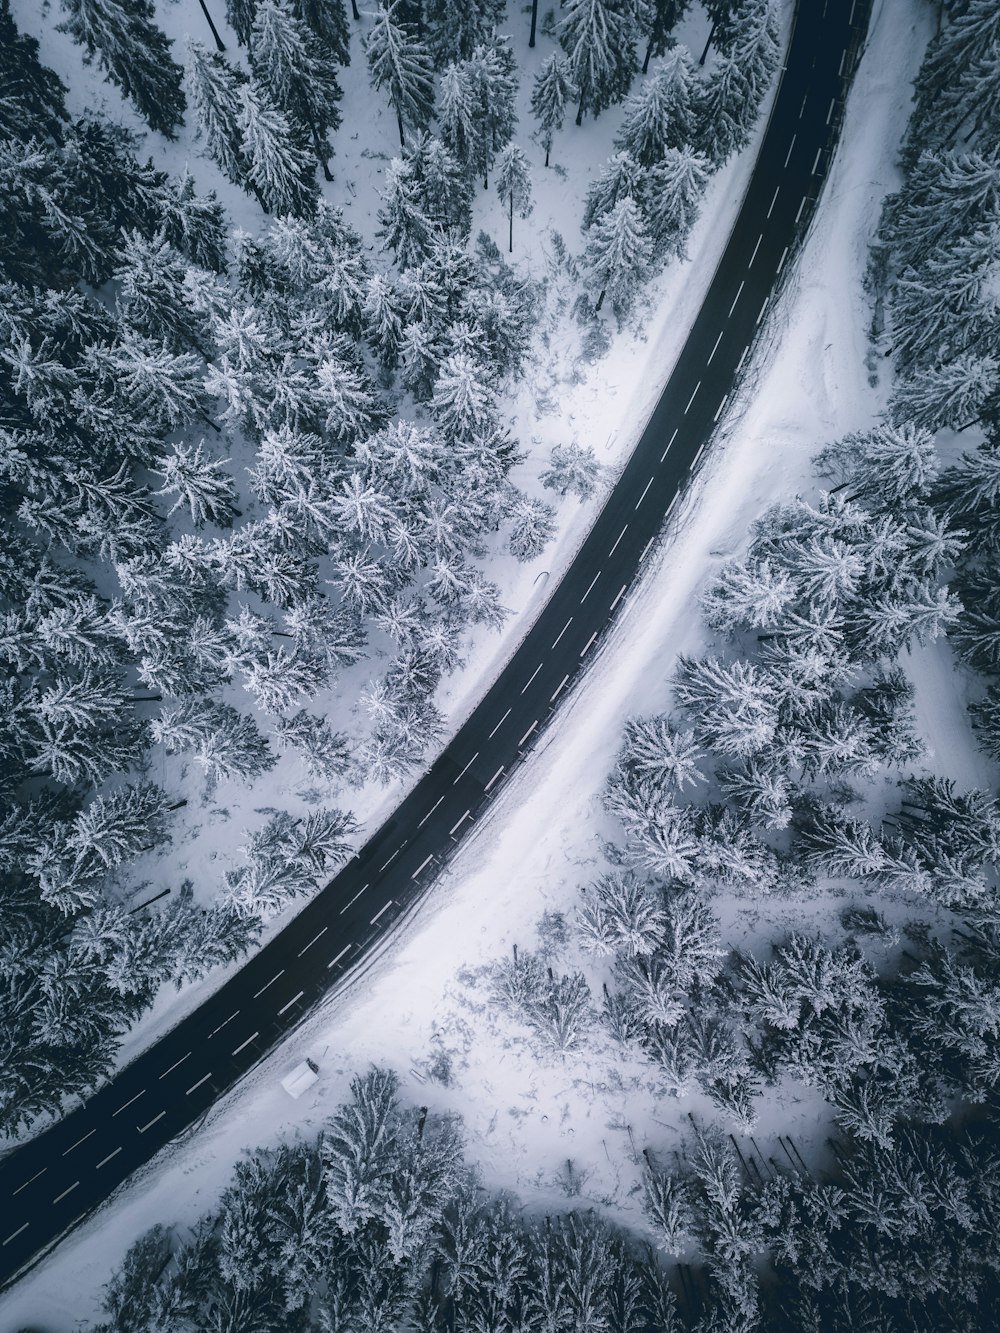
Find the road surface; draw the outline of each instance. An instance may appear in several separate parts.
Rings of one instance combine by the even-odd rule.
[[[579,677],[635,579],[724,410],[785,268],[805,230],[833,153],[847,89],[868,24],[868,0],[801,0],[773,111],[739,216],[694,326],[639,443],[580,551],[504,671],[438,760],[358,854],[298,916],[215,994],[80,1108],[0,1161],[0,1285],[8,1283],[170,1140],[192,1125],[268,1051],[275,1047],[423,892],[441,864],[487,807]]]

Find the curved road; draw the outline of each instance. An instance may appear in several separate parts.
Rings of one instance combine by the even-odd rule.
[[[267,1052],[273,1048],[416,899],[534,741],[579,675],[634,579],[726,405],[785,265],[809,221],[835,145],[846,91],[864,37],[869,0],[806,0],[798,13],[776,102],[741,211],[700,313],[633,455],[574,561],[500,677],[440,757],[394,813],[328,886],[273,940],[200,1007],[72,1114],[0,1161],[0,1283],[4,1286],[169,1141],[193,1124]]]

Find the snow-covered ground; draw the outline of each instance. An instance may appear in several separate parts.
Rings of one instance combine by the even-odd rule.
[[[579,1057],[543,1063],[515,1027],[493,1012],[475,972],[517,944],[533,947],[536,921],[544,910],[569,912],[599,862],[599,840],[611,832],[598,798],[626,716],[662,707],[675,653],[700,646],[697,591],[718,564],[741,548],[748,522],[779,495],[812,486],[807,461],[821,443],[874,421],[884,394],[867,383],[863,274],[881,197],[896,179],[892,157],[907,114],[910,84],[932,25],[931,13],[904,0],[877,0],[868,48],[850,98],[842,145],[809,240],[765,336],[742,395],[655,560],[588,675],[533,758],[510,784],[410,925],[182,1143],[168,1150],[0,1302],[0,1333],[26,1324],[56,1333],[95,1313],[101,1283],[135,1237],[156,1220],[188,1225],[215,1201],[243,1147],[298,1133],[312,1135],[344,1093],[350,1073],[373,1060],[393,1065],[412,1100],[459,1111],[466,1121],[470,1158],[480,1163],[485,1184],[513,1189],[530,1205],[565,1203],[573,1191],[637,1226],[635,1146],[668,1152],[696,1099],[673,1103],[658,1097],[650,1069],[629,1068],[595,1036]],[[566,413],[530,428],[566,432],[578,420],[582,438],[599,444],[617,426],[607,458],[624,456],[701,296],[738,190],[742,163],[706,207],[685,273],[667,274],[654,293],[644,344],[625,333],[579,391],[565,390]],[[922,726],[950,771],[962,782],[986,782],[986,765],[970,752],[968,732],[945,655],[926,653],[907,664],[917,683]],[[766,904],[718,903],[729,940],[755,939],[774,919]],[[280,1077],[307,1053],[321,1065],[322,1079],[297,1103],[279,1088]],[[799,1092],[780,1104],[782,1128],[805,1139],[816,1122],[816,1103]],[[472,672],[449,687],[453,717],[461,713],[498,661],[484,651]],[[557,572],[587,516],[565,520],[558,550],[541,563]],[[441,1050],[452,1057],[452,1087],[425,1080],[426,1065]],[[776,1108],[772,1096],[762,1111],[762,1134]]]

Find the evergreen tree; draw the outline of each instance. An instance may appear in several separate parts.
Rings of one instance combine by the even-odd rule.
[[[483,178],[484,188],[488,188],[488,171],[498,153],[510,140],[517,121],[516,107],[517,79],[515,62],[508,38],[495,37],[476,47],[468,63],[471,78],[473,131],[469,164],[473,170]]]
[[[542,485],[557,492],[563,496],[571,492],[581,501],[588,499],[596,489],[601,470],[592,448],[572,445],[553,445],[548,467],[540,476]]]
[[[961,355],[941,367],[922,368],[911,377],[903,379],[896,389],[891,409],[895,419],[926,430],[935,431],[943,427],[957,429],[974,424],[979,418],[985,405],[995,400],[1000,392],[1000,366],[994,357],[982,357],[973,353]]]
[[[401,159],[393,159],[386,171],[383,201],[378,216],[380,227],[378,234],[392,252],[400,269],[410,269],[423,262],[429,254],[433,237],[433,224],[423,210],[419,186],[415,180],[411,162]]]
[[[701,153],[684,147],[666,150],[661,161],[651,169],[643,181],[640,201],[656,252],[664,257],[675,255],[684,259],[686,239],[696,219],[701,198],[708,182],[710,172],[709,163]]]
[[[609,159],[605,168],[588,189],[583,220],[583,229],[587,230],[599,219],[603,218],[620,202],[625,199],[637,200],[641,195],[646,174],[629,154],[617,151]]]
[[[227,178],[234,184],[244,185],[246,170],[242,149],[243,132],[241,126],[240,88],[245,76],[226,62],[223,56],[188,38],[186,70],[188,89],[195,112],[199,132],[204,138],[209,155]]]
[[[58,142],[69,119],[64,102],[66,88],[54,72],[41,64],[38,59],[38,42],[32,37],[19,33],[10,13],[10,0],[0,0],[0,47],[5,53],[4,67],[0,74],[0,118],[5,134],[25,141],[33,137],[44,135]]]
[[[684,16],[690,6],[691,0],[648,0],[637,9],[640,26],[647,37],[647,45],[642,70],[644,76],[648,71],[650,58],[665,55],[672,43],[671,33]]]
[[[757,108],[751,96],[751,91],[740,65],[728,56],[720,56],[702,82],[693,103],[694,119],[691,138],[693,144],[717,169],[748,144]]]
[[[549,160],[555,132],[562,128],[567,103],[575,99],[578,95],[568,61],[554,51],[543,63],[535,79],[531,100],[531,110],[538,123],[538,139],[545,151],[545,166],[549,167]]]
[[[680,149],[690,141],[692,130],[692,62],[686,47],[674,47],[641,90],[626,101],[622,126],[616,141],[616,147],[629,153],[642,167],[650,167],[659,162],[667,148]]]
[[[576,122],[579,126],[586,111],[596,115],[627,94],[636,69],[635,45],[636,35],[633,5],[628,0],[574,0],[558,27],[559,40],[567,55],[579,98]]]
[[[530,173],[527,160],[520,147],[509,142],[501,151],[496,164],[495,182],[497,194],[508,203],[509,225],[509,254],[513,249],[513,216],[516,208],[519,217],[526,218],[533,208]]]
[[[231,474],[225,469],[230,459],[216,460],[204,456],[203,442],[193,447],[180,443],[173,445],[171,452],[157,460],[159,466],[153,469],[164,481],[157,494],[176,495],[170,514],[183,505],[188,507],[194,527],[202,527],[206,522],[229,528],[236,513],[234,484]]]
[[[285,116],[273,105],[259,86],[252,81],[240,86],[238,123],[246,166],[246,177],[267,211],[304,216],[314,213],[318,194],[311,160]]]
[[[62,0],[68,16],[59,27],[85,48],[89,57],[96,58],[109,79],[134,101],[137,108],[153,129],[173,139],[176,127],[182,122],[185,102],[182,86],[183,70],[170,58],[167,36],[152,22],[154,12],[151,0]]]
[[[314,38],[307,24],[297,17],[292,0],[261,0],[255,16],[250,43],[250,60],[255,73],[278,108],[308,131],[327,180],[332,180],[327,163],[332,152],[327,135],[339,127],[341,116],[337,108],[342,92],[327,52]]]
[[[592,226],[584,261],[591,280],[600,288],[594,311],[600,310],[609,290],[616,306],[627,306],[647,272],[651,256],[649,239],[640,211],[632,199],[624,198]]]
[[[371,83],[377,89],[386,88],[389,101],[396,114],[401,147],[405,146],[404,124],[415,130],[426,130],[432,113],[434,96],[432,63],[428,51],[402,20],[402,0],[393,0],[381,8],[368,35],[366,53]]]
[[[295,0],[296,12],[326,49],[340,65],[350,65],[350,29],[343,0]]]
[[[436,68],[441,69],[448,63],[469,58],[477,45],[490,39],[503,16],[504,9],[503,0],[425,0],[423,10],[429,48],[434,58]]]

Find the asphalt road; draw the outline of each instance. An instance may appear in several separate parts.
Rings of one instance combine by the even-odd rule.
[[[864,37],[869,0],[801,0],[776,103],[738,219],[695,324],[636,449],[580,551],[504,671],[444,752],[394,813],[318,897],[214,995],[79,1109],[0,1161],[0,1286],[8,1283],[169,1141],[191,1126],[267,1052],[275,1047],[420,895],[538,737],[581,673],[635,578],[721,416],[785,267],[804,233],[830,162],[849,81]]]

